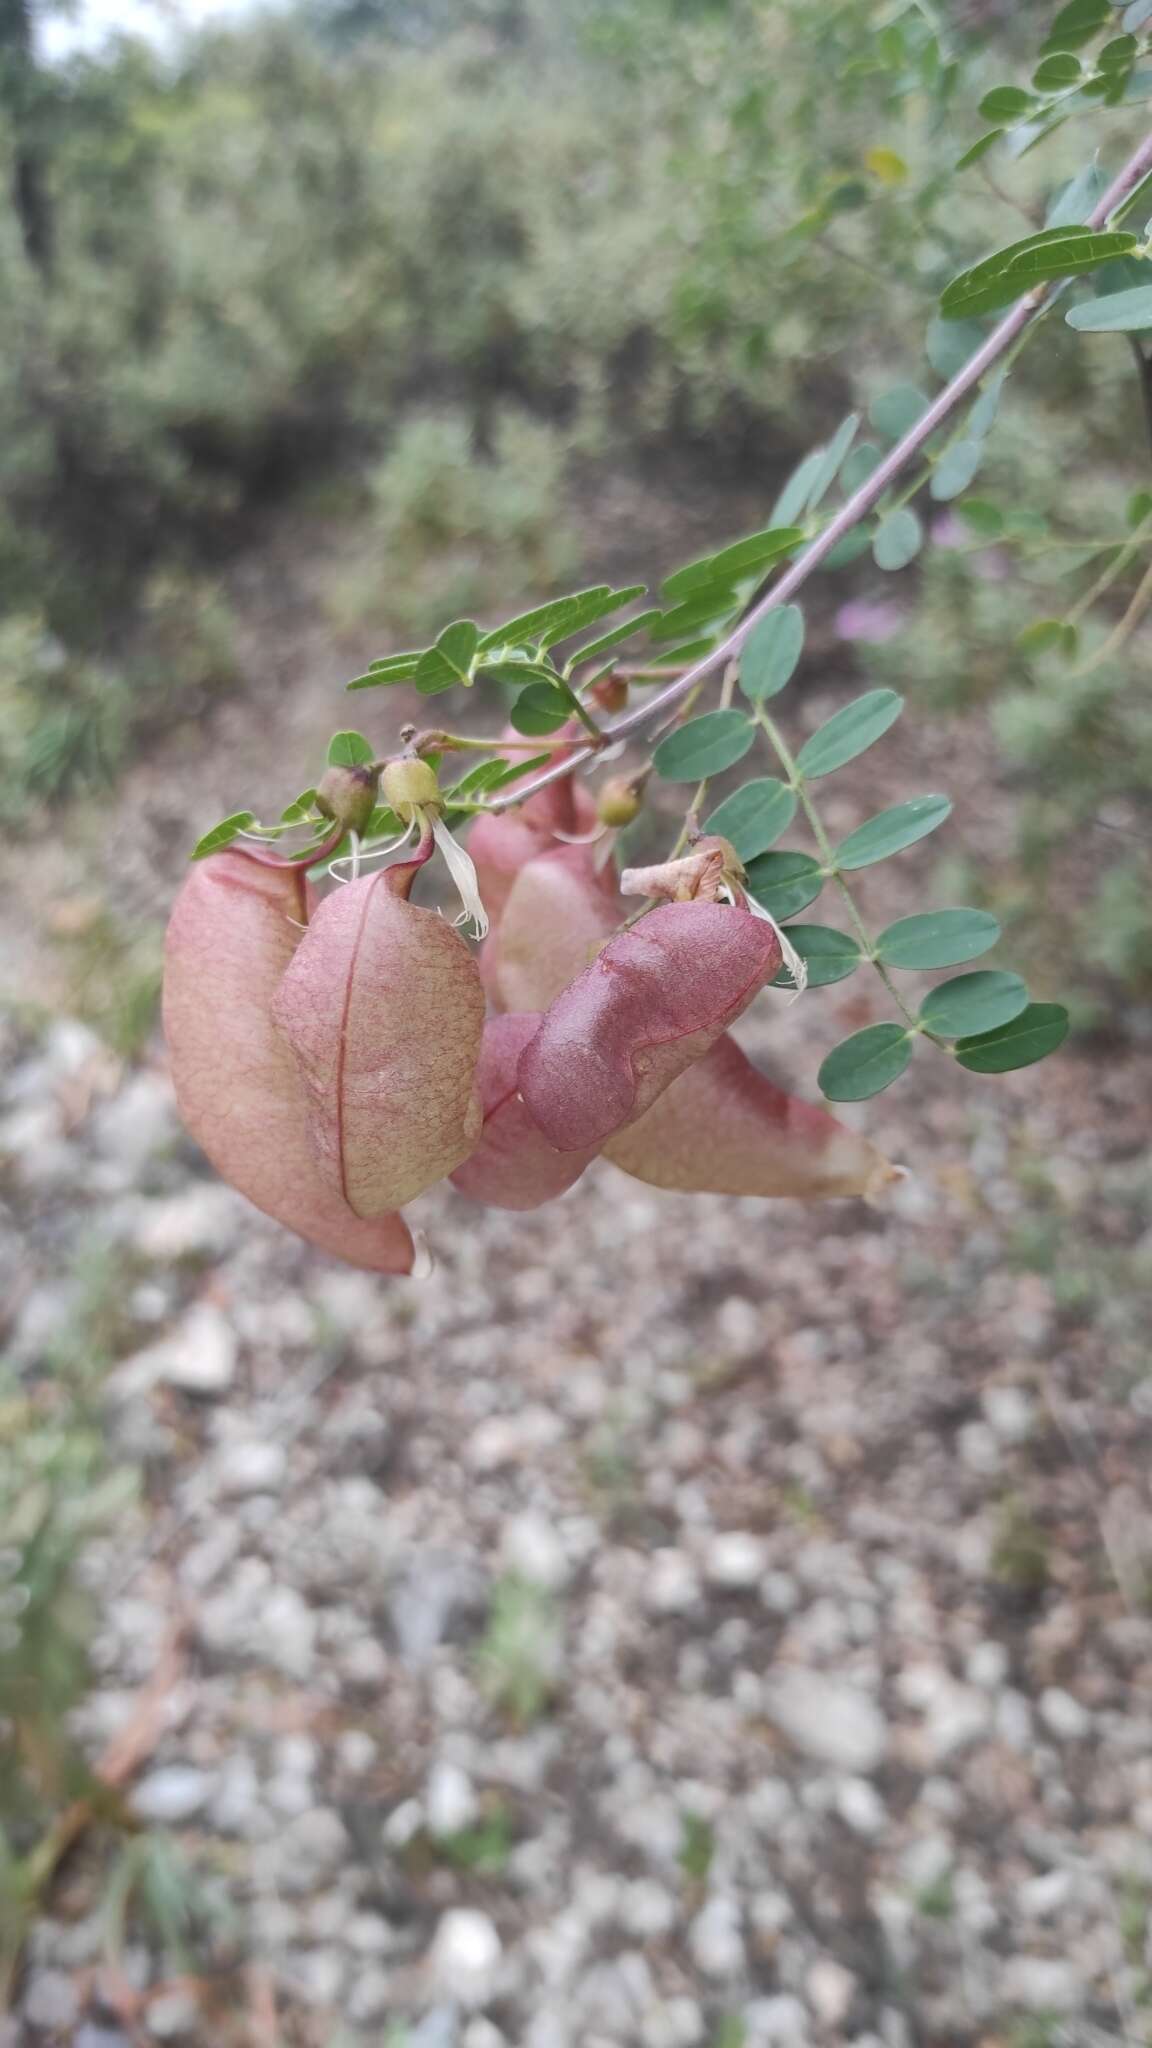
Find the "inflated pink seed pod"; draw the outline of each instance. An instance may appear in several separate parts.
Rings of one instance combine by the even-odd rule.
[[[165,943],[163,1019],[177,1101],[185,1126],[224,1179],[271,1217],[313,1244],[350,1264],[385,1273],[408,1273],[415,1262],[413,1240],[400,1215],[384,1213],[363,1221],[321,1174],[309,1137],[309,1106],[295,1060],[271,1018],[274,994],[298,946],[307,914],[305,877],[300,867],[229,849],[195,866],[177,895]]]
[[[295,1057],[309,1102],[313,1146],[326,1185],[359,1216],[369,1217],[399,1206],[452,1171],[470,1153],[479,1135],[483,1113],[474,1081],[486,1007],[475,958],[459,935],[435,911],[411,905],[407,896],[424,856],[342,887],[321,904],[279,984],[273,1003],[274,1020]]]
[[[563,842],[595,833],[597,825],[597,808],[592,796],[574,774],[551,782],[514,809],[495,815],[478,815],[468,832],[467,849],[476,866],[482,898],[493,926],[500,920],[519,871],[529,860]],[[504,737],[519,739],[510,727]],[[564,750],[557,750],[552,759],[562,759]],[[581,743],[574,732],[573,747]]]
[[[500,923],[483,948],[482,969],[484,984],[494,1007],[515,1011],[544,1010],[593,959],[602,944],[623,922],[630,908],[617,895],[612,869],[595,870],[589,846],[555,847],[526,864],[513,884]]]
[[[518,1064],[520,1092],[536,1124],[559,1151],[600,1145],[624,1125],[640,1117],[686,1068],[702,1057],[779,969],[783,953],[774,928],[738,906],[709,902],[667,903],[608,941],[591,964],[554,999]]]
[[[519,1055],[542,1021],[538,1013],[500,1015],[487,1021],[478,1069],[478,1083],[486,1117],[480,1139],[471,1156],[450,1176],[458,1191],[486,1205],[513,1210],[530,1210],[558,1197],[574,1184],[596,1153],[559,1152],[547,1143],[519,1097],[516,1074]]]
[[[634,1177],[661,1189],[685,1192],[814,1200],[838,1196],[872,1196],[902,1176],[865,1138],[841,1124],[824,1109],[793,1098],[760,1073],[730,1037],[724,1035],[699,1062],[685,1071],[641,1118],[614,1134],[603,1148],[605,1157]]]

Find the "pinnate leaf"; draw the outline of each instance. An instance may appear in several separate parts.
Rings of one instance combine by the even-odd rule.
[[[866,693],[842,708],[806,741],[799,754],[797,764],[802,774],[815,779],[832,772],[858,756],[878,740],[895,721],[903,707],[903,699],[896,691],[881,689]]]
[[[905,1070],[912,1056],[912,1040],[905,1027],[895,1023],[880,1023],[856,1032],[833,1049],[821,1065],[818,1078],[820,1087],[827,1098],[836,1101],[855,1101],[868,1099],[890,1086]]]
[[[921,1005],[919,1020],[925,1029],[948,1038],[959,1038],[996,1030],[1010,1022],[1024,1010],[1028,1003],[1027,987],[1019,976],[1000,970],[980,970],[951,979],[932,990]]]
[[[251,811],[242,811],[226,818],[202,836],[193,849],[189,859],[200,860],[228,846],[240,833],[256,823],[255,816]]]
[[[951,801],[944,795],[928,795],[912,799],[877,814],[850,834],[836,850],[835,861],[837,867],[844,870],[856,870],[878,862],[912,845],[932,832],[948,818],[952,808]]]
[[[848,977],[861,963],[863,957],[856,939],[834,928],[816,924],[794,924],[789,925],[788,938],[807,964],[809,988],[830,985]],[[783,969],[777,979],[777,985],[790,985],[791,977]]]
[[[778,920],[783,921],[808,907],[820,894],[826,877],[820,863],[811,856],[795,851],[767,852],[747,865],[746,884],[752,896]]]
[[[803,613],[798,605],[787,605],[771,611],[753,628],[741,652],[739,665],[741,687],[745,695],[755,702],[766,701],[783,689],[795,671],[803,651],[805,628]]]
[[[981,1034],[961,1039],[954,1048],[958,1062],[972,1072],[990,1074],[1007,1072],[1033,1064],[1057,1050],[1067,1036],[1069,1021],[1068,1011],[1060,1004],[1031,1003],[1005,1025]]]
[[[969,318],[1007,306],[1037,284],[1086,273],[1113,258],[1126,254],[1137,246],[1137,237],[1123,230],[1094,230],[1086,226],[1071,224],[1042,230],[1004,248],[952,280],[941,297],[941,313],[948,318]]]
[[[752,780],[723,801],[705,822],[704,831],[721,835],[729,840],[742,861],[752,860],[772,846],[792,822],[797,806],[796,794],[781,781],[771,777]]]
[[[329,765],[346,767],[367,765],[375,759],[375,751],[369,741],[357,731],[349,730],[335,734],[329,744],[327,757]]]
[[[743,713],[733,709],[722,709],[706,713],[673,730],[656,747],[653,759],[657,774],[670,781],[692,781],[718,774],[735,765],[751,749],[756,731]]]
[[[875,942],[878,955],[885,965],[899,969],[928,971],[963,964],[990,949],[1000,938],[1000,924],[989,912],[964,907],[917,914],[900,919],[885,929]]]

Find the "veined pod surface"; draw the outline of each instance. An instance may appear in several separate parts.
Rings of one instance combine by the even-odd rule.
[[[561,1151],[600,1145],[621,1127],[641,1116],[686,1068],[702,1057],[779,968],[782,952],[775,928],[735,905],[699,901],[661,905],[634,927],[611,938],[591,964],[555,998],[521,1057],[518,1070],[521,1095],[544,1136]]]
[[[604,1156],[635,1178],[662,1189],[686,1192],[814,1200],[838,1196],[873,1196],[901,1175],[867,1139],[843,1125],[822,1108],[792,1097],[761,1073],[727,1034],[696,1064],[681,1075],[644,1116],[612,1136],[603,1148]]]
[[[475,1151],[450,1177],[459,1192],[489,1206],[518,1210],[534,1209],[562,1194],[578,1179],[597,1152],[559,1152],[547,1142],[519,1097],[516,1068],[521,1051],[540,1025],[539,1013],[497,1015],[486,1022],[478,1070],[478,1082],[486,1119]]]
[[[477,816],[468,832],[467,849],[476,867],[481,896],[493,926],[501,919],[519,873],[527,862],[569,839],[594,833],[598,823],[596,803],[575,775],[567,775],[544,787],[515,809],[499,814]]]
[[[452,1171],[474,1147],[484,1118],[474,1079],[484,1022],[484,999],[476,962],[464,941],[437,912],[411,905],[407,894],[422,862],[409,860],[340,888],[320,905],[280,983],[273,1005],[274,1019],[296,1058],[309,1102],[313,1147],[326,1183],[361,1217],[398,1207]]]
[[[185,1126],[223,1178],[269,1216],[325,1251],[357,1266],[385,1273],[409,1273],[414,1263],[414,1244],[402,1217],[385,1212],[363,1221],[322,1175],[309,1139],[309,1102],[293,1056],[272,1019],[273,997],[300,941],[307,913],[305,876],[300,868],[228,849],[195,866],[178,894],[166,935],[162,1016],[178,1105]]]
[[[516,877],[499,924],[483,947],[483,982],[495,1007],[513,1011],[544,1010],[591,961],[602,943],[621,925],[630,907],[618,896],[612,864],[597,872],[592,859],[594,849],[587,846],[556,846],[530,860]]]

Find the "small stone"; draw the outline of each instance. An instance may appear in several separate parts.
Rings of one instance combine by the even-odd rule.
[[[359,1912],[348,1919],[344,1932],[345,1943],[356,1953],[367,1956],[387,1954],[395,1949],[400,1938],[396,1931],[382,1915],[369,1912]]]
[[[346,1960],[339,1950],[334,1948],[318,1948],[297,1954],[293,1960],[293,1974],[302,1994],[309,2003],[319,2007],[333,2007],[339,1999],[344,1986],[347,1969]]]
[[[1006,2003],[1037,2012],[1066,2013],[1078,2010],[1089,1987],[1079,1964],[1069,1960],[1020,1955],[1012,1957],[1005,1963],[1001,1983],[1002,1995]]]
[[[1030,1395],[1021,1387],[1009,1384],[986,1387],[982,1396],[982,1405],[987,1422],[998,1438],[1010,1444],[1023,1443],[1031,1434],[1035,1424],[1035,1404]]]
[[[277,1491],[284,1479],[287,1463],[286,1453],[281,1445],[270,1441],[241,1441],[227,1445],[218,1456],[214,1467],[219,1492],[232,1496],[243,1496],[255,1493]]]
[[[506,2036],[487,2018],[481,2016],[471,2020],[465,2028],[461,2040],[461,2048],[507,2048]]]
[[[236,1336],[225,1315],[210,1303],[201,1303],[190,1309],[175,1333],[149,1353],[127,1362],[117,1375],[117,1383],[131,1379],[134,1368],[147,1362],[151,1370],[151,1381],[161,1380],[183,1392],[209,1397],[227,1393],[235,1379],[238,1351]]]
[[[562,1589],[569,1579],[569,1563],[563,1542],[555,1529],[543,1516],[529,1511],[512,1517],[504,1526],[501,1543],[501,1555],[504,1566],[524,1579],[553,1591]]]
[[[880,1833],[887,1824],[887,1810],[875,1789],[867,1779],[860,1777],[848,1777],[841,1780],[836,1787],[835,1806],[842,1820],[857,1834],[867,1837]]]
[[[811,1966],[806,1975],[805,1988],[811,2005],[821,2023],[828,2028],[840,2027],[846,2019],[856,1994],[857,1981],[853,1974],[832,1957],[821,1957]]]
[[[60,2032],[73,2026],[77,2016],[78,2002],[76,1990],[71,1978],[57,1969],[35,1970],[29,1977],[23,1993],[23,2015],[29,2025],[53,2032]]]
[[[471,1556],[445,1551],[427,1551],[412,1559],[395,1581],[389,1594],[388,1615],[401,1657],[414,1667],[425,1663],[445,1637],[462,1621],[478,1616],[483,1607],[483,1581]]]
[[[975,1645],[967,1657],[965,1669],[969,1682],[983,1690],[996,1691],[1005,1683],[1008,1673],[1010,1661],[1006,1647],[993,1639]]]
[[[445,1913],[440,1920],[428,1954],[428,1966],[432,1980],[444,1995],[466,2006],[480,2006],[492,1996],[502,1955],[502,1944],[495,1926],[486,1915],[476,1909],[456,1908]]]
[[[170,1084],[156,1073],[140,1072],[131,1078],[116,1097],[102,1106],[89,1121],[89,1133],[97,1150],[120,1165],[138,1172],[156,1154],[170,1149],[176,1130],[173,1093]]]
[[[780,1669],[764,1683],[765,1711],[772,1722],[802,1754],[855,1774],[867,1775],[878,1767],[887,1749],[888,1728],[875,1702],[855,1686],[824,1674],[795,1668]]]
[[[655,1550],[651,1555],[643,1590],[645,1603],[652,1613],[683,1613],[696,1604],[701,1594],[700,1582],[694,1565],[685,1552],[669,1547]]]
[[[347,2003],[347,2016],[355,2024],[369,2023],[387,2016],[392,2004],[393,1974],[376,1964],[359,1972],[354,1978]]]
[[[562,1420],[551,1411],[540,1406],[525,1406],[513,1414],[488,1417],[473,1433],[466,1448],[466,1460],[475,1470],[490,1472],[505,1466],[521,1463],[556,1442],[563,1432]]]
[[[809,2012],[799,1998],[788,1993],[754,2001],[744,2008],[743,2016],[746,2033],[746,2048],[809,2048],[811,2033]]]
[[[205,1257],[226,1251],[235,1238],[240,1203],[231,1189],[220,1183],[204,1182],[195,1184],[170,1197],[144,1203],[132,1234],[135,1247],[145,1258],[166,1264],[199,1255]]]
[[[459,2016],[454,2006],[436,2007],[424,2016],[415,2026],[406,2030],[405,2048],[458,2048],[459,2034]]]
[[[1052,1733],[1061,1739],[1074,1740],[1087,1736],[1092,1730],[1092,1716],[1073,1695],[1061,1688],[1048,1687],[1040,1695],[1038,1705],[1041,1718]]]
[[[620,1908],[620,1918],[627,1931],[643,1939],[666,1934],[677,1920],[679,1910],[677,1901],[671,1893],[653,1880],[639,1878],[628,1885]]]
[[[345,1731],[338,1737],[335,1748],[336,1760],[340,1768],[352,1776],[363,1776],[372,1769],[379,1757],[379,1744],[363,1730],[351,1729]]]
[[[177,1989],[161,1993],[150,2001],[146,2010],[146,2019],[149,2033],[163,2040],[175,2039],[195,2033],[200,2023],[200,2013],[197,2001],[188,1993]]]
[[[704,1571],[709,1584],[718,1590],[741,1591],[756,1587],[764,1576],[767,1566],[767,1549],[762,1539],[748,1532],[733,1531],[716,1535],[709,1544],[704,1559]]]
[[[707,1976],[725,1979],[743,1970],[746,1960],[739,1905],[731,1896],[717,1893],[710,1898],[692,1922],[688,1934],[688,1945],[695,1963]]]
[[[138,1783],[130,1803],[137,1818],[151,1825],[166,1826],[178,1825],[189,1820],[204,1809],[218,1789],[219,1781],[216,1774],[190,1766],[174,1765],[153,1771]]]
[[[335,1876],[351,1855],[351,1847],[346,1829],[338,1813],[326,1808],[314,1808],[290,1822],[275,1844],[277,1877],[284,1890],[296,1894],[311,1892],[322,1880]]]
[[[471,1781],[462,1769],[447,1760],[440,1760],[430,1769],[424,1795],[424,1811],[429,1833],[438,1838],[453,1836],[472,1825],[479,1815],[479,1802]]]

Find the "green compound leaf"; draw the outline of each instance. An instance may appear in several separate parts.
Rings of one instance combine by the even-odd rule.
[[[820,459],[813,464],[804,511],[812,511],[817,507],[838,475],[851,448],[860,424],[860,414],[853,413],[847,417],[826,447],[815,452]]]
[[[957,515],[979,539],[992,540],[999,538],[1004,532],[1005,520],[1001,509],[987,500],[973,499],[955,507]]]
[[[742,862],[752,860],[772,846],[793,821],[797,806],[796,794],[776,778],[761,778],[749,782],[723,801],[705,822],[704,831],[728,838]]]
[[[1020,976],[1000,970],[983,970],[956,977],[932,990],[921,1005],[919,1020],[925,1029],[944,1037],[959,1038],[998,1030],[1019,1015],[1028,1004],[1028,990]]]
[[[360,766],[370,764],[375,758],[375,750],[367,739],[357,731],[349,730],[335,734],[329,744],[327,758],[329,766]]]
[[[807,454],[787,479],[773,508],[771,517],[774,528],[789,525],[805,511],[815,481],[823,465],[824,459],[824,448],[818,448]]]
[[[735,590],[729,587],[711,587],[679,604],[661,615],[659,621],[650,628],[650,638],[655,642],[679,641],[685,636],[695,635],[703,628],[717,625],[736,609],[738,600]]]
[[[804,616],[799,606],[788,605],[769,612],[753,629],[741,652],[739,666],[741,689],[753,702],[762,702],[778,694],[790,680],[801,658],[805,635]]]
[[[979,956],[996,944],[1001,934],[998,919],[986,912],[965,907],[912,915],[896,921],[881,933],[875,943],[878,958],[889,967],[914,971],[939,969],[964,963]]]
[[[550,602],[518,616],[484,635],[479,642],[479,651],[530,645],[546,648],[580,631],[644,594],[644,585],[616,591],[610,585],[602,584]]]
[[[1004,134],[1004,129],[998,126],[988,131],[958,159],[953,169],[961,171],[973,165],[989,151]]]
[[[897,571],[908,565],[920,551],[924,538],[922,523],[916,513],[908,508],[900,508],[889,513],[882,519],[873,538],[872,553],[877,567],[885,571]]]
[[[445,628],[432,648],[422,655],[416,669],[414,679],[417,690],[424,694],[435,694],[459,684],[469,685],[471,664],[481,642],[478,628],[472,621],[456,621]]]
[[[420,650],[381,658],[370,663],[367,672],[346,684],[347,690],[354,690],[393,685],[408,681],[415,675],[424,651]]]
[[[1048,93],[1066,90],[1079,83],[1082,73],[1081,64],[1075,56],[1067,52],[1056,52],[1042,60],[1033,75],[1032,83],[1038,92]]]
[[[665,779],[673,781],[695,781],[719,774],[742,759],[754,742],[755,730],[743,713],[732,708],[705,713],[671,732],[657,745],[653,758],[656,772]]]
[[[912,1040],[905,1027],[894,1023],[880,1023],[856,1032],[833,1049],[821,1065],[818,1077],[819,1086],[828,1099],[841,1102],[865,1100],[883,1091],[904,1073],[912,1055]]]
[[[510,713],[510,722],[517,731],[529,738],[553,733],[565,724],[573,714],[570,694],[546,682],[535,681],[522,691]]]
[[[662,584],[662,593],[667,599],[682,603],[716,586],[730,586],[742,578],[759,572],[770,562],[795,549],[805,538],[803,530],[791,525],[779,525],[747,537],[674,573]]]
[[[986,436],[995,422],[1003,389],[1007,378],[1007,371],[1002,368],[993,373],[984,386],[968,417],[967,424],[967,435],[969,439],[979,442]]]
[[[965,437],[945,450],[934,467],[930,483],[930,496],[937,502],[947,502],[958,496],[968,488],[978,472],[984,453],[981,440]]]
[[[1108,22],[1111,10],[1110,0],[1068,0],[1055,17],[1044,48],[1046,53],[1061,49],[1074,49],[1091,40]]]
[[[1020,652],[1032,655],[1058,650],[1070,657],[1075,654],[1078,644],[1078,636],[1076,628],[1059,619],[1051,618],[1034,621],[1017,635],[1015,643]]]
[[[557,671],[549,664],[528,659],[498,659],[482,662],[475,670],[475,680],[498,683],[518,688],[532,681],[537,681],[553,686],[560,680]]]
[[[835,865],[842,870],[856,870],[883,860],[926,837],[947,819],[952,809],[951,800],[942,795],[927,795],[907,801],[884,811],[867,821],[847,837],[835,851]]]
[[[925,351],[932,368],[946,382],[958,375],[985,339],[983,326],[976,322],[946,322],[937,315],[931,320],[926,334]]]
[[[284,825],[293,825],[304,821],[312,812],[318,791],[312,788],[302,792],[295,800],[282,811],[280,821]]]
[[[597,658],[658,622],[662,615],[659,608],[652,608],[637,615],[580,647],[567,658],[566,667],[571,668]]]
[[[248,829],[256,823],[255,815],[249,811],[243,811],[232,815],[219,823],[200,838],[189,856],[191,860],[200,860],[226,847],[243,831]]]
[[[881,689],[866,693],[845,706],[813,734],[800,750],[796,764],[803,775],[813,779],[832,772],[858,756],[878,740],[894,722],[903,708],[903,699],[896,691]]]
[[[791,924],[788,937],[807,965],[809,989],[829,985],[847,978],[861,963],[863,958],[857,941],[835,928],[812,924]],[[783,968],[773,985],[792,986],[792,977]]]
[[[1137,246],[1137,237],[1123,230],[1097,231],[1082,225],[1069,225],[1041,230],[1009,246],[955,278],[944,291],[939,305],[945,318],[968,318],[1004,308],[1036,285],[1064,277],[1082,275],[1115,257],[1126,255]]]
[[[1065,316],[1066,324],[1080,332],[1139,332],[1152,328],[1152,283],[1129,290],[1108,294],[1072,308]]]
[[[874,443],[864,442],[857,445],[849,454],[840,473],[840,484],[846,495],[851,496],[870,478],[883,459],[882,451]]]
[[[927,410],[930,401],[921,390],[909,384],[901,384],[880,395],[869,407],[869,417],[876,430],[893,442],[900,440]]]
[[[1035,105],[1034,96],[1022,89],[1012,86],[1000,86],[989,91],[979,103],[978,111],[983,119],[1000,124],[1014,123],[1028,113]]]
[[[961,1039],[955,1047],[957,1061],[970,1071],[987,1074],[1003,1073],[1030,1065],[1054,1053],[1065,1040],[1069,1027],[1069,1016],[1064,1006],[1057,1004],[1031,1003],[1004,1027]]]
[[[851,529],[833,546],[824,559],[824,567],[832,571],[849,564],[868,552],[871,542],[871,530],[866,522],[861,522]]]
[[[749,864],[746,871],[746,886],[755,899],[777,919],[783,921],[809,906],[820,894],[826,878],[819,862],[810,856],[797,852],[768,852]]]

